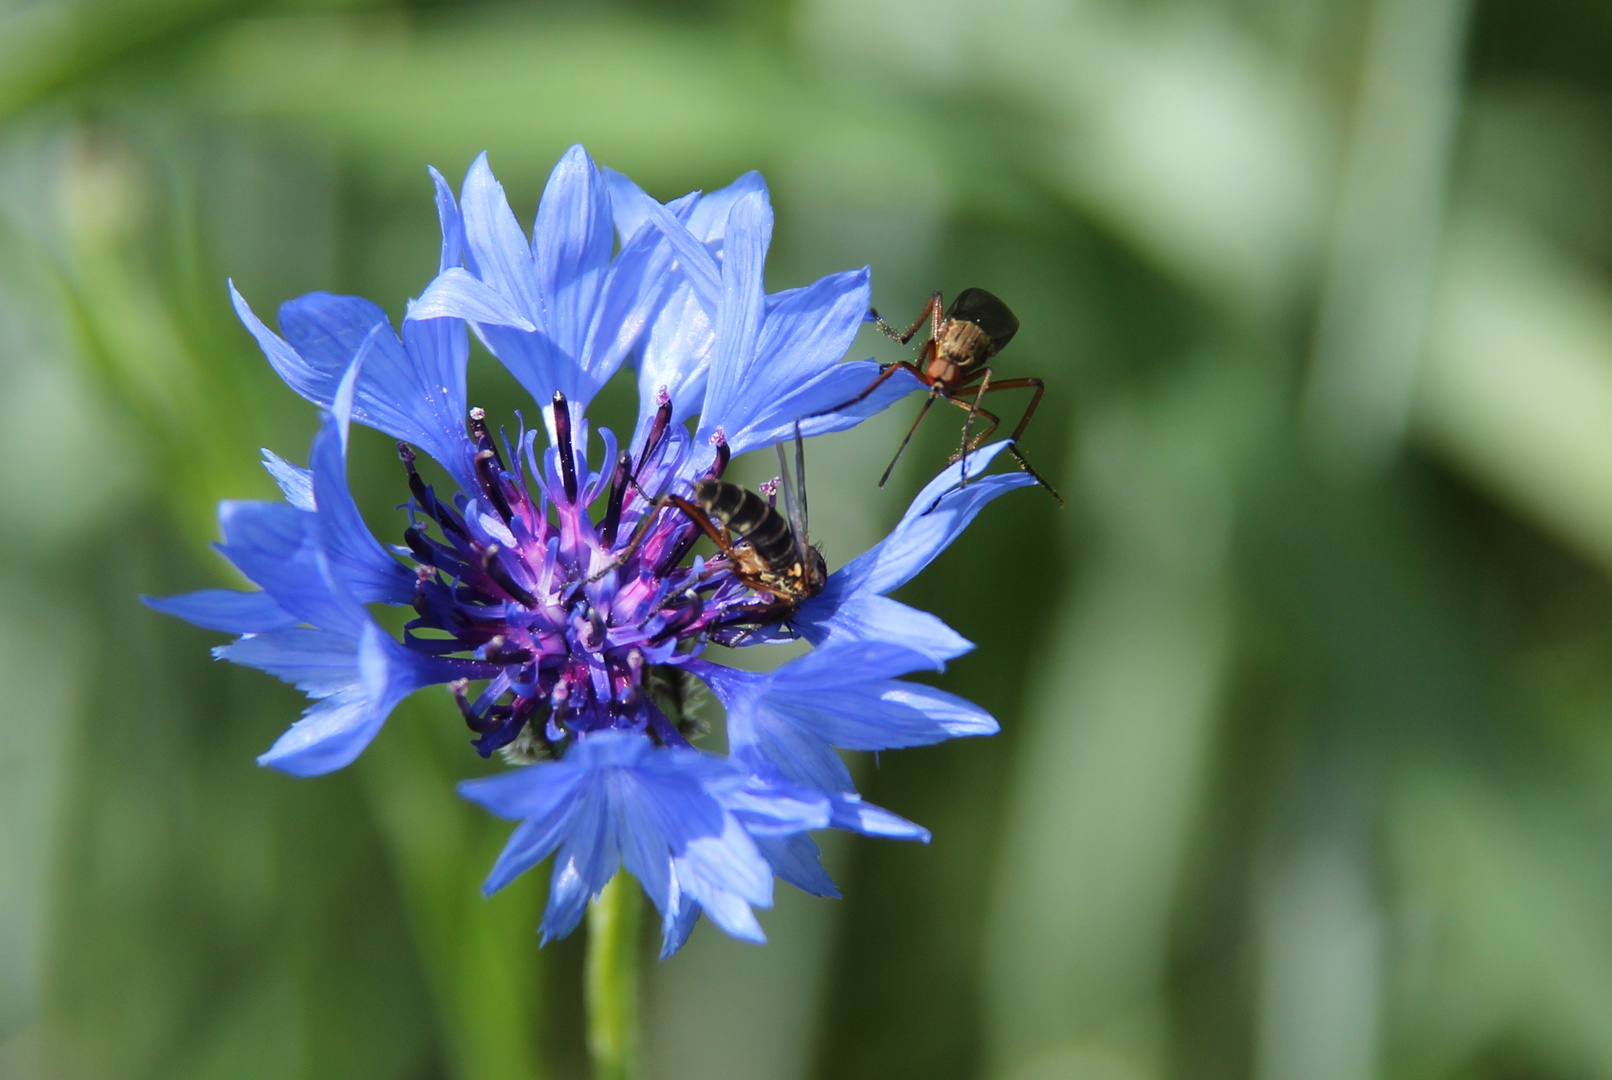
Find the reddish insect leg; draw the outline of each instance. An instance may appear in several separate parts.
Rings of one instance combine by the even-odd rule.
[[[933,293],[928,305],[904,334],[899,333],[871,307],[868,312],[874,316],[876,328],[886,336],[904,345],[907,344],[927,318],[931,325],[931,337],[938,337],[943,319],[944,305],[942,293],[938,291]]]

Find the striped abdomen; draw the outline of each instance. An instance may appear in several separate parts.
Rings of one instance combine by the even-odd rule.
[[[718,480],[704,479],[694,485],[695,497],[708,516],[724,525],[738,537],[748,541],[753,551],[772,569],[783,569],[793,564],[797,558],[796,542],[787,519],[757,494],[741,486]]]

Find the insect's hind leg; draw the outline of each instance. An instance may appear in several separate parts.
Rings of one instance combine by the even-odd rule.
[[[991,382],[988,377],[975,397],[975,410],[984,415],[991,415],[976,407],[979,399],[986,393],[1017,389],[1031,388],[1034,392],[1030,402],[1012,434],[1008,450],[1015,457],[1021,468],[1051,495],[1060,506],[1065,506],[1064,500],[1054,487],[1036,470],[1019,448],[1018,442],[1034,414],[1044,392],[1044,384],[1041,379],[1033,377],[1016,378]],[[997,428],[994,423],[966,448],[970,451],[977,449],[980,442]],[[967,404],[957,399],[949,399],[961,407],[972,408]]]

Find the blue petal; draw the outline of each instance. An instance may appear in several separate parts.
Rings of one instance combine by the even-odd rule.
[[[457,789],[461,796],[480,805],[497,816],[510,821],[550,817],[571,798],[585,772],[570,761],[552,761],[537,764],[487,777],[459,782]],[[533,858],[534,863],[546,856],[545,852]]]
[[[883,643],[851,642],[828,645],[780,667],[773,675],[768,689],[756,704],[777,718],[843,749],[870,751],[929,745],[955,737],[995,734],[1000,729],[992,717],[963,699],[931,687],[900,681],[895,676],[935,666],[927,657],[900,646]]]
[[[215,657],[268,672],[313,697],[324,698],[359,687],[356,640],[350,636],[325,630],[296,627],[246,637],[213,650]]]
[[[451,189],[439,171],[433,167],[427,167],[433,183],[442,240],[439,262],[439,272],[459,266],[463,258],[465,237],[463,220]]]
[[[311,707],[257,762],[297,776],[321,775],[348,765],[370,743],[396,704],[416,689],[442,678],[441,666],[395,643],[374,623],[364,625],[353,656],[354,682]],[[237,648],[262,639],[249,637],[231,648]]]
[[[624,242],[634,236],[648,223],[650,210],[648,203],[655,201],[627,176],[608,167],[600,167],[610,202],[613,221],[620,240]],[[689,200],[697,199],[699,193],[695,192],[683,198]]]
[[[804,288],[797,288],[769,297],[769,308],[758,346],[759,354],[767,358],[764,370],[757,372],[772,386],[782,388],[800,385],[843,357],[855,339],[871,300],[870,270],[866,268],[829,275]],[[775,395],[761,393],[764,399]]]
[[[397,438],[423,447],[462,482],[475,479],[468,469],[464,428],[468,339],[462,324],[452,320],[405,323],[402,340],[393,333],[384,313],[366,300],[314,292],[281,306],[280,324],[301,355],[333,376],[313,401],[327,409],[333,405],[336,389],[362,349],[364,356],[354,387],[351,418]]]
[[[772,903],[772,869],[741,824],[734,817],[727,816],[720,836],[700,835],[689,841],[674,862],[675,870],[684,893],[700,905],[708,917],[729,934],[740,939],[760,943],[766,940],[751,907],[770,907]]]
[[[820,849],[811,837],[802,833],[783,836],[757,836],[754,840],[777,876],[808,893],[821,897],[838,899],[841,895],[833,880],[822,866]]]
[[[789,783],[774,776],[734,770],[726,771],[716,779],[707,781],[706,788],[724,808],[733,814],[753,837],[789,835],[827,827],[830,813],[826,797],[818,790]]]
[[[928,830],[889,811],[863,800],[853,792],[830,794],[833,811],[831,822],[834,828],[890,839],[909,840],[927,843],[931,838]]]
[[[466,381],[469,352],[468,336],[463,322],[448,319],[417,321],[406,318],[401,335],[410,369],[396,380],[397,392],[409,395],[406,413],[415,422],[413,432],[401,424],[391,433],[406,441],[412,441],[429,453],[459,484],[473,490],[476,479],[473,464],[475,450],[465,431],[465,419],[468,411]],[[369,396],[380,380],[371,378],[367,360],[364,375],[358,387],[362,401],[373,414]]]
[[[679,907],[669,910],[664,914],[662,927],[663,943],[658,958],[663,961],[676,953],[685,943],[701,913],[701,907],[691,900],[684,900]]]
[[[638,878],[663,915],[669,949],[681,943],[696,916],[689,904],[704,908],[719,925],[738,936],[754,939],[761,932],[749,907],[770,904],[772,873],[739,817],[725,809],[706,785],[726,790],[743,784],[743,778],[728,761],[694,751],[656,748],[644,736],[625,732],[601,732],[573,743],[560,762],[535,766],[512,776],[466,783],[460,791],[501,815],[525,819],[503,852],[485,888],[497,889],[558,847],[542,929],[546,940],[565,935],[579,922],[590,896],[595,896],[622,863]],[[831,812],[825,799],[781,785],[759,785],[734,797],[746,814],[783,832],[792,823],[825,824]]]
[[[450,317],[485,326],[503,326],[529,332],[538,330],[524,312],[515,306],[513,301],[461,267],[449,267],[438,275],[409,307],[408,318],[415,320],[427,320]]]
[[[758,401],[759,408],[744,423],[737,436],[729,440],[733,454],[792,440],[797,420],[804,438],[846,430],[889,407],[921,385],[909,372],[901,371],[884,381],[866,398],[849,406],[845,404],[870,386],[880,373],[880,366],[870,361],[832,362],[823,354],[829,366],[794,389],[779,388],[779,396],[769,401]]]
[[[536,324],[541,307],[537,276],[531,250],[506,198],[503,188],[493,176],[485,153],[481,153],[469,168],[462,190],[461,207],[465,232],[466,260],[471,273],[489,285]]]
[[[853,794],[852,780],[834,748],[872,750],[931,744],[953,737],[990,734],[998,730],[995,720],[965,700],[930,687],[900,681],[896,676],[937,666],[928,655],[897,645],[875,642],[835,642],[788,663],[768,675],[742,672],[699,660],[688,667],[710,685],[727,711],[729,744],[735,759],[764,777],[774,768],[785,780],[830,793]],[[847,816],[836,809],[833,822],[838,826]]]
[[[312,511],[316,508],[314,496],[312,474],[310,470],[297,466],[266,449],[261,449],[263,464],[279,486],[289,504],[301,510]]]
[[[624,238],[639,235],[647,228],[665,238],[677,260],[669,290],[653,321],[643,347],[639,365],[640,415],[632,446],[640,449],[657,409],[660,391],[665,389],[673,405],[673,422],[678,423],[702,411],[707,375],[716,340],[714,325],[720,315],[722,284],[718,255],[723,250],[729,217],[735,203],[747,197],[766,205],[768,189],[758,173],[749,173],[724,189],[702,196],[695,192],[663,207],[624,176],[605,170],[617,226]],[[770,223],[763,235],[770,238]]]
[[[401,341],[392,331],[384,310],[362,298],[315,292],[285,303],[279,316],[288,340],[282,340],[265,328],[231,286],[238,313],[256,337],[277,372],[299,395],[323,408],[330,408],[340,383],[361,348],[368,348],[362,374],[355,387],[351,418],[399,439],[417,444],[442,463],[462,483],[475,481],[464,460],[465,373],[468,360],[468,340],[462,325],[450,320],[435,320],[413,327],[406,322]]]
[[[552,171],[540,202],[533,231],[532,251],[544,325],[549,337],[574,358],[581,356],[612,253],[615,238],[609,196],[598,169],[581,145],[571,147]]]
[[[803,605],[792,621],[806,639],[817,646],[832,641],[880,641],[897,643],[922,654],[938,665],[971,651],[975,646],[935,616],[886,597],[867,592],[850,591],[845,580],[835,582],[831,577],[830,585],[818,596]]]
[[[523,821],[508,841],[483,887],[484,893],[490,895],[545,858],[557,848],[569,824],[579,788],[586,778],[585,770],[563,762],[544,763],[494,777],[462,782],[457,789],[465,798],[478,803],[500,817]]]
[[[691,289],[685,286],[675,290],[661,309],[644,343],[639,363],[639,419],[632,446],[640,451],[658,408],[660,391],[666,391],[673,406],[672,423],[679,424],[702,411],[710,360],[716,338],[713,323]]]
[[[765,298],[766,316],[753,350],[745,352],[740,343],[722,346],[712,364],[700,433],[707,436],[721,426],[735,455],[792,437],[797,420],[805,436],[843,430],[880,411],[921,385],[909,372],[898,371],[860,401],[846,405],[875,383],[881,369],[871,362],[839,363],[858,331],[869,302],[869,278],[866,268],[825,277],[812,285]],[[727,275],[730,259],[725,258],[724,271]]]
[[[383,548],[365,524],[352,497],[346,479],[344,416],[329,413],[315,439],[311,455],[317,511],[318,536],[328,565],[342,586],[361,603],[382,602],[397,605],[411,604],[415,590],[415,576]]]
[[[707,244],[725,242],[727,226],[734,205],[747,198],[758,198],[762,203],[770,205],[770,193],[761,173],[752,170],[740,176],[731,184],[703,195],[688,216],[687,225],[691,233]],[[770,244],[771,222],[769,217],[764,243]]]
[[[670,852],[678,846],[677,839],[669,830],[677,825],[682,814],[709,809],[710,800],[699,792],[697,783],[692,783],[681,800],[667,790],[654,791],[643,784],[643,778],[636,776],[622,777],[622,786],[639,788],[622,798],[616,808],[619,823],[617,833],[622,861],[629,873],[637,878],[659,912],[667,911],[672,902],[672,861]]]
[[[247,592],[225,589],[205,589],[185,594],[167,597],[141,596],[142,602],[155,610],[184,619],[203,628],[238,634],[258,634],[295,626],[299,619],[283,609],[267,592]]]
[[[226,500],[219,505],[219,520],[224,539],[217,549],[248,578],[263,588],[286,611],[302,622],[356,636],[364,618],[362,608],[334,591],[325,559],[317,541],[315,515],[281,503]]]
[[[619,850],[614,842],[612,816],[608,796],[594,776],[581,788],[559,852],[555,858],[548,899],[541,925],[544,943],[568,935],[580,921],[590,898],[596,896],[616,873],[619,863]]]
[[[672,260],[670,248],[658,235],[646,233],[629,240],[607,271],[580,357],[581,363],[594,384],[603,385],[616,371],[629,353],[643,337],[657,311],[664,291],[671,276]]]
[[[238,316],[254,337],[275,371],[296,393],[317,404],[328,405],[329,397],[347,364],[344,360],[341,369],[333,373],[310,362],[261,322],[230,280],[228,285],[232,301]]]
[[[687,203],[664,206],[638,189],[618,184],[613,197],[619,201],[633,203],[628,213],[629,219],[641,217],[669,246],[676,260],[681,277],[685,280],[704,309],[711,317],[716,318],[722,305],[723,283],[720,269],[704,238],[691,231],[683,220],[698,209]]]
[[[742,427],[756,401],[750,383],[758,356],[757,350],[765,311],[763,275],[767,241],[771,234],[772,210],[762,198],[753,195],[737,200],[728,221],[722,268],[722,295],[717,322],[716,347],[707,384],[707,394],[696,442],[702,442],[719,427],[731,425],[736,431]]]
[[[982,476],[991,461],[1011,444],[1006,440],[981,448],[967,457],[970,480],[968,486],[959,487],[964,462],[954,463],[938,475],[915,498],[905,515],[886,539],[832,575],[844,581],[845,595],[855,592],[887,593],[906,583],[955,540],[986,504],[1008,491],[1034,484],[1033,478],[1022,472]]]
[[[390,327],[389,317],[379,306],[364,298],[320,292],[312,292],[282,304],[277,315],[286,341],[318,377],[296,390],[319,406],[328,408],[340,380],[352,363],[354,356],[378,325]],[[377,340],[371,347],[378,365],[385,365],[380,354],[388,348],[398,355],[391,358],[391,366],[402,366],[401,347],[396,341]]]
[[[855,790],[850,773],[834,748],[824,739],[777,716],[763,701],[771,685],[771,676],[743,672],[713,664],[690,664],[690,668],[711,687],[727,712],[727,733],[732,757],[746,768],[759,772],[774,771],[787,781],[830,792]]]
[[[541,332],[523,332],[509,327],[477,324],[477,331],[484,344],[532,397],[544,407],[545,415],[549,412],[547,407],[556,391],[564,393],[573,407],[574,427],[578,409],[589,401],[598,388],[585,374],[576,360]]]

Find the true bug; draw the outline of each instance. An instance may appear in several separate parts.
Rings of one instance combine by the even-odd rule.
[[[878,376],[857,396],[824,412],[837,412],[861,402],[898,371],[907,371],[929,388],[928,397],[878,483],[883,487],[920,422],[938,397],[967,411],[961,446],[953,460],[964,459],[1000,425],[1000,418],[980,406],[986,393],[1011,389],[1033,389],[1033,395],[1014,431],[1009,449],[1024,469],[1062,505],[1061,496],[1030,464],[1017,445],[1045,392],[1043,380],[1031,377],[994,380],[990,360],[1008,344],[1019,329],[1019,320],[1002,300],[982,288],[967,288],[957,295],[949,309],[944,308],[943,294],[937,290],[913,324],[902,334],[870,308],[876,327],[888,337],[907,345],[927,320],[931,335],[920,348],[917,362],[899,361],[884,366]],[[971,432],[976,415],[988,421],[988,427],[971,438]]]

